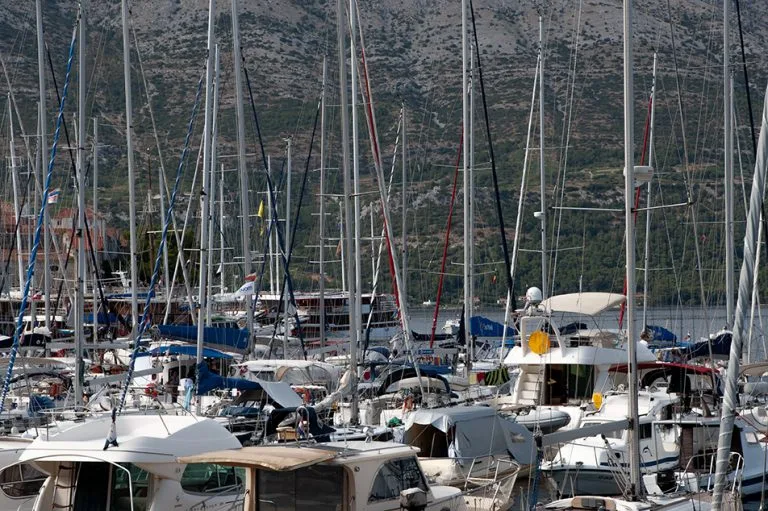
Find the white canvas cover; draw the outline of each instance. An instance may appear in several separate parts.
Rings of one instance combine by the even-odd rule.
[[[524,465],[533,463],[535,459],[535,449],[532,435],[528,429],[501,416],[493,408],[475,406],[418,410],[408,415],[405,424],[405,442],[410,443],[424,431],[424,426],[431,426],[446,434],[451,446],[448,451],[449,457],[460,458],[470,463],[473,458],[494,455],[510,455],[519,463]]]
[[[604,311],[621,305],[626,299],[625,295],[616,293],[596,292],[584,292],[559,295],[548,298],[542,302],[541,307],[547,312],[560,312],[573,313],[594,316]]]

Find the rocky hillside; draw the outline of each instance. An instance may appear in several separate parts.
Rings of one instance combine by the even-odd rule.
[[[549,205],[622,207],[622,14],[619,0],[570,0],[548,1],[476,0],[475,15],[484,82],[509,242],[513,239],[541,15],[544,23],[546,155]],[[697,237],[705,260],[707,293],[715,300],[722,287],[722,245],[719,229],[722,189],[722,4],[718,1],[691,0],[666,2],[636,1],[634,42],[637,154],[640,158],[654,51],[658,54],[659,94],[656,111],[654,204],[686,202],[688,189],[696,205],[655,214],[652,232],[652,266],[666,270],[653,273],[652,287],[658,300],[697,300],[699,280],[694,276],[692,214],[702,221]],[[408,198],[411,294],[416,301],[434,297],[460,135],[461,40],[460,0],[360,0],[359,6],[382,145],[389,170],[401,102],[409,112],[410,189]],[[328,166],[338,168],[338,119],[335,3],[322,0],[240,0],[243,51],[263,135],[276,174],[284,164],[285,138],[293,137],[294,202],[297,198],[321,85],[323,57],[329,67]],[[208,2],[201,0],[135,0],[130,3],[134,35],[133,70],[136,147],[141,197],[151,185],[155,194],[160,157],[154,148],[157,135],[170,184],[175,172],[198,81],[205,68]],[[115,0],[88,1],[88,116],[101,119],[103,207],[115,225],[125,225],[126,194],[120,2]],[[623,221],[619,214],[552,210],[550,218],[556,291],[621,289]],[[34,133],[37,68],[33,1],[0,4],[0,49],[27,133]],[[486,303],[502,296],[501,255],[479,89],[476,103],[477,223],[478,293]],[[215,11],[221,63],[220,156],[225,168],[234,168],[234,83],[231,44],[231,3],[219,0]],[[768,4],[742,1],[742,18],[755,117],[762,109],[768,30],[764,23]],[[46,38],[59,87],[63,86],[67,53],[78,3],[72,1],[43,1]],[[532,214],[538,207],[538,141],[532,154],[520,247],[535,250],[540,234]],[[738,130],[744,173],[750,178],[752,157],[741,65],[734,66]],[[317,172],[311,172],[297,245],[317,245]],[[262,161],[250,116],[248,134],[254,209],[260,200]],[[538,253],[524,252],[520,257],[519,290],[539,282]],[[456,207],[449,255],[453,263],[461,263],[461,209]],[[300,248],[295,259],[301,276],[313,274],[316,252]],[[188,193],[203,122],[199,115],[185,176]],[[68,156],[62,151],[54,180],[63,188],[70,187]],[[362,173],[370,176],[370,151],[361,112]],[[75,70],[65,115],[71,131],[77,92]],[[234,208],[222,224],[228,240],[238,245]],[[685,109],[685,131],[681,130],[677,102],[676,65]],[[226,174],[226,196],[236,206],[236,175]],[[451,275],[446,283],[452,301],[459,299],[460,279]],[[51,132],[56,98],[52,92],[47,105]],[[340,177],[332,170],[331,192],[340,193]],[[395,213],[401,212],[402,194],[397,190]],[[319,167],[317,146],[309,169]],[[150,103],[156,119],[157,133],[152,130]],[[738,44],[731,45],[734,63],[739,55]],[[689,165],[683,165],[683,133]],[[3,121],[1,138],[7,141],[7,121]],[[370,231],[369,217],[364,216],[363,232]],[[338,270],[328,274],[338,286]],[[364,195],[364,202],[374,202],[376,195]],[[368,178],[363,190],[375,190]],[[731,24],[737,42],[735,14]],[[461,274],[455,264],[447,272]]]

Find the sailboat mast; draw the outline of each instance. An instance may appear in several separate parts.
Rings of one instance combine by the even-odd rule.
[[[292,165],[291,142],[291,138],[286,139],[287,147],[287,172],[286,187],[285,204],[286,208],[285,221],[284,253],[287,261],[290,254],[290,243],[291,221],[290,217],[291,205]],[[284,298],[283,325],[284,323],[283,348],[283,358],[288,359],[288,336],[289,332],[288,323],[288,310],[290,302],[290,294],[288,290],[288,279],[287,268],[285,268],[283,276]]]
[[[326,340],[325,287],[325,235],[326,231],[325,220],[325,188],[326,170],[325,165],[326,151],[326,119],[325,115],[327,78],[327,59],[323,58],[323,73],[321,103],[320,170],[319,201],[319,242],[320,246],[319,257],[319,297],[320,309],[319,313],[320,327],[320,347],[324,349]],[[324,361],[325,357],[323,352],[321,356]]]
[[[408,184],[407,165],[408,167],[407,154],[406,115],[405,102],[403,101],[401,107],[402,131],[402,223],[401,230],[402,244],[401,248],[402,270],[402,292],[403,296],[408,297],[408,292],[407,285],[408,281],[407,238],[407,194]]]
[[[241,235],[244,264],[244,277],[252,272],[252,260],[250,246],[249,188],[249,184],[245,148],[245,120],[243,102],[242,66],[243,59],[241,52],[239,32],[239,17],[238,0],[232,0],[233,53],[235,72],[237,131],[238,169],[240,189]],[[246,304],[246,326],[249,336],[253,336],[253,294],[249,292],[245,298]],[[270,290],[272,289],[271,236],[270,237],[270,253],[269,257],[270,279]],[[272,209],[270,203],[269,211],[270,217]],[[222,265],[222,283],[224,273]]]
[[[361,327],[362,305],[361,301],[362,285],[361,234],[360,178],[359,167],[359,134],[357,101],[358,95],[357,50],[356,42],[357,20],[356,4],[355,0],[349,0],[350,46],[351,115],[352,125],[352,161],[354,200],[353,198],[354,213],[352,217],[354,228],[354,257],[347,257],[354,267],[354,283],[350,283],[350,305],[353,305],[354,323],[350,323],[351,342],[359,348],[361,339]],[[353,364],[353,371],[357,371],[357,359],[351,359]]]
[[[212,125],[210,161],[208,183],[208,187],[209,215],[205,220],[209,226],[207,239],[208,255],[209,260],[207,267],[200,269],[207,272],[207,288],[206,292],[209,298],[206,301],[206,325],[211,327],[212,309],[212,301],[210,297],[213,291],[213,262],[214,236],[215,226],[214,215],[209,208],[213,207],[215,212],[216,194],[215,176],[217,157],[217,150],[216,150],[218,131],[218,121],[220,90],[220,72],[219,47],[216,43],[214,54],[214,89],[212,120]]]
[[[197,335],[197,351],[196,362],[198,366],[203,362],[203,345],[206,320],[205,315],[207,307],[207,271],[208,255],[207,251],[208,221],[210,205],[209,200],[209,193],[211,181],[211,148],[213,87],[215,39],[214,29],[215,11],[216,0],[209,0],[209,15],[207,41],[207,55],[205,93],[205,107],[203,141],[203,162],[202,205],[200,218],[201,234],[199,276],[199,289]],[[201,404],[198,398],[196,406],[198,415],[201,410]]]
[[[635,264],[635,230],[633,209],[634,181],[633,83],[632,38],[632,0],[624,0],[624,149],[625,171],[625,249],[626,253],[627,313],[626,340],[628,348],[629,364],[628,384],[629,396],[629,416],[632,427],[629,431],[630,479],[629,495],[634,499],[641,495],[643,491],[640,479],[640,463],[639,436],[637,428],[639,424],[638,397],[639,392],[637,354],[637,338],[635,328],[635,293],[636,287]]]
[[[224,223],[225,208],[224,193],[224,164],[222,163],[220,167],[219,184],[219,255],[220,264],[218,269],[219,273],[220,289],[220,293],[223,294],[225,290],[225,273],[224,269],[225,261],[225,242],[223,225]]]
[[[462,157],[463,197],[463,242],[464,246],[463,255],[464,260],[463,269],[464,292],[463,297],[463,316],[465,332],[469,331],[471,302],[470,287],[470,251],[471,237],[469,217],[470,204],[471,200],[469,178],[470,173],[469,164],[469,126],[468,81],[469,53],[467,7],[466,0],[462,0],[461,4],[462,12],[461,18],[462,66],[462,148],[463,153]],[[468,335],[466,334],[467,350],[466,366],[469,371],[471,367],[473,354]]]
[[[87,121],[85,115],[86,103],[86,21],[85,0],[80,1],[78,73],[77,162],[77,189],[78,203],[77,226],[76,232],[78,248],[77,253],[77,271],[74,314],[75,368],[74,385],[75,407],[77,408],[83,392],[83,355],[84,333],[83,321],[85,297],[85,289],[84,285],[86,260],[85,213],[85,142]]]
[[[269,229],[268,232],[269,239],[268,248],[269,252],[267,256],[269,261],[270,281],[270,293],[275,296],[277,287],[275,280],[276,278],[277,268],[275,267],[276,255],[276,244],[274,240],[276,233],[276,229]],[[267,193],[267,200],[269,224],[271,226],[274,220],[273,216],[272,195],[273,194]],[[267,173],[271,180],[271,156],[267,155]]]
[[[540,199],[541,209],[539,213],[541,233],[541,254],[542,298],[545,299],[549,296],[548,271],[547,233],[546,190],[545,158],[544,151],[545,144],[544,121],[544,69],[545,61],[543,47],[543,19],[540,15],[539,20],[539,50],[540,54],[539,77],[539,125],[540,145],[539,149],[540,163]]]
[[[36,15],[38,58],[38,73],[39,87],[40,117],[39,142],[40,154],[47,154],[47,148],[46,84],[45,75],[45,66],[46,62],[43,35],[42,10],[41,0],[36,0]],[[49,261],[50,255],[50,244],[51,240],[50,229],[50,217],[46,208],[43,226],[44,238],[43,237],[44,260],[44,285],[45,295],[44,299],[45,321],[45,326],[50,329],[51,325],[51,303],[50,299],[51,279],[50,265]],[[33,314],[32,318],[35,319]]]
[[[99,320],[98,311],[99,309],[97,291],[99,277],[101,274],[101,253],[99,249],[100,233],[99,229],[98,210],[98,145],[99,141],[98,134],[98,117],[94,117],[93,120],[93,175],[92,179],[93,183],[92,227],[94,258],[96,262],[96,267],[94,271],[92,295],[93,309],[92,320],[93,338],[96,342],[99,326]],[[105,318],[108,318],[108,311],[104,310]]]
[[[10,105],[10,93],[8,94],[9,106],[8,110],[9,114],[10,148],[11,168],[14,208],[14,217],[17,225],[16,232],[16,240],[17,266],[19,281],[19,289],[23,289],[24,283],[24,269],[22,247],[22,238],[20,224],[21,215],[22,213],[19,206],[19,183],[18,168],[15,153],[15,146],[13,122],[13,114]]]
[[[722,405],[721,425],[719,435],[712,510],[719,511],[722,507],[722,499],[727,482],[734,420],[739,399],[738,384],[740,362],[746,332],[744,326],[746,308],[749,302],[755,269],[755,256],[757,252],[757,244],[764,189],[768,164],[768,102],[764,101],[764,108],[762,114],[762,122],[758,143],[744,241],[744,255],[740,273],[732,339],[728,364],[728,369]],[[764,97],[768,101],[768,87]]]
[[[650,181],[647,183],[646,198],[646,215],[645,232],[644,255],[643,296],[643,328],[646,328],[648,324],[647,311],[649,288],[650,256],[650,229],[652,212],[651,207],[652,185]],[[651,107],[648,146],[648,165],[653,168],[654,164],[654,130],[656,99],[655,95],[656,89],[657,54],[654,52],[651,97],[650,95]]]
[[[469,87],[468,93],[470,102],[469,107],[469,121],[468,125],[469,133],[469,174],[468,178],[469,184],[469,195],[470,199],[468,220],[469,228],[469,245],[468,274],[469,278],[468,283],[470,300],[467,305],[470,322],[474,312],[475,287],[474,268],[474,260],[475,248],[474,243],[475,211],[474,202],[475,196],[474,189],[475,181],[474,177],[475,167],[475,158],[474,149],[475,139],[474,124],[475,102],[475,52],[474,43],[470,42],[470,54]],[[474,358],[475,348],[474,338],[471,334],[470,323],[466,323],[465,327],[470,345],[470,352]]]
[[[137,294],[138,274],[137,261],[136,204],[135,177],[132,132],[133,119],[132,112],[132,95],[130,50],[127,0],[122,0],[122,24],[125,98],[126,112],[126,133],[129,203],[129,249],[130,267],[132,336],[136,333],[138,324],[138,298]]]
[[[343,201],[344,216],[343,220],[344,234],[343,239],[344,269],[349,295],[348,305],[350,330],[354,329],[356,312],[353,304],[354,271],[352,254],[352,238],[353,234],[351,229],[352,213],[352,205],[350,199],[352,192],[352,185],[350,177],[349,134],[349,125],[347,97],[347,74],[346,67],[345,34],[344,5],[343,0],[337,0],[337,27],[339,70],[340,100],[340,120],[342,132],[342,160],[343,190],[344,194]],[[357,357],[357,347],[355,338],[351,336],[350,341],[351,386],[350,391],[352,398],[350,413],[352,422],[357,423],[358,416],[356,363]]]
[[[725,260],[726,308],[726,318],[727,328],[732,328],[734,316],[734,205],[733,182],[733,136],[731,110],[730,66],[729,43],[729,1],[723,1],[723,70],[724,148],[724,187],[725,217]]]

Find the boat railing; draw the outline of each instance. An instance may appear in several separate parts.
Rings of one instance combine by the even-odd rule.
[[[504,509],[510,498],[521,466],[511,457],[498,457],[492,456],[481,456],[473,458],[464,485],[464,492],[465,496],[489,498],[494,504],[494,509]]]
[[[701,486],[701,475],[707,470],[706,492],[712,491],[714,487],[715,465],[716,456],[711,453],[702,453],[693,456],[689,459],[683,472],[677,483],[677,490],[697,491]],[[732,478],[730,491],[735,493],[740,492],[741,488],[744,465],[744,458],[739,452],[730,452],[729,457],[729,464],[732,468],[733,480]],[[699,462],[700,460],[704,460],[704,464],[698,466],[704,466],[706,469],[697,468],[695,462]],[[706,462],[709,459],[708,468]],[[693,480],[694,485],[690,484]]]

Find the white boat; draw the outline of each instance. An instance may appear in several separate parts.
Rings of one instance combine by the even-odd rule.
[[[462,511],[468,509],[461,490],[446,486],[432,486],[428,484],[417,458],[418,449],[409,446],[378,442],[353,441],[317,444],[310,447],[288,446],[263,446],[211,452],[179,458],[180,464],[201,464],[231,467],[240,470],[245,484],[244,505],[230,508],[249,511],[257,508],[258,503],[269,502],[269,509],[344,509],[351,511],[385,511],[407,509],[419,509],[427,511]]]
[[[521,467],[526,469],[536,461],[533,436],[526,428],[502,417],[493,408],[474,406],[416,410],[408,415],[405,422],[403,442],[420,449],[420,462],[427,477],[432,482],[465,488],[468,482],[493,479],[495,484],[499,484],[508,476],[517,475]]]
[[[551,461],[544,461],[541,468],[543,472],[551,477],[557,486],[559,495],[621,495],[625,489],[621,486],[625,481],[624,472],[629,463],[628,434],[626,430],[605,432],[601,435],[579,439],[561,446]],[[679,400],[665,392],[644,392],[639,395],[641,469],[644,474],[668,472],[678,468],[681,454],[678,442],[680,426],[668,421],[657,425],[656,421],[673,418],[673,409]],[[605,394],[600,410],[584,415],[581,424],[582,428],[620,420],[625,417],[628,404],[628,394]]]
[[[112,422],[108,417],[91,420],[49,437],[41,436],[28,445],[18,460],[22,463],[32,463],[47,475],[34,506],[34,511],[50,511],[66,509],[123,509],[128,510],[213,508],[230,504],[242,498],[242,485],[234,471],[213,466],[179,464],[176,457],[201,453],[211,449],[236,449],[241,445],[228,431],[214,421],[191,416],[125,415],[116,418],[116,443],[106,445]]]
[[[627,345],[618,332],[601,329],[589,328],[586,323],[578,320],[563,326],[556,324],[555,315],[569,316],[572,320],[576,314],[582,316],[584,321],[594,322],[594,317],[607,310],[617,307],[625,301],[625,295],[610,293],[586,292],[554,296],[539,303],[529,303],[518,324],[519,340],[506,356],[504,363],[509,367],[518,369],[519,373],[509,396],[499,396],[489,402],[499,410],[528,413],[535,408],[539,412],[553,410],[568,413],[570,419],[564,428],[570,429],[579,427],[584,410],[593,409],[591,403],[593,393],[607,391],[622,383],[621,378],[611,371],[613,367],[627,364]],[[544,334],[552,346],[547,346],[545,354],[537,354],[530,346],[531,335],[537,332]],[[637,346],[638,362],[655,362],[656,358],[643,342],[638,342]]]

